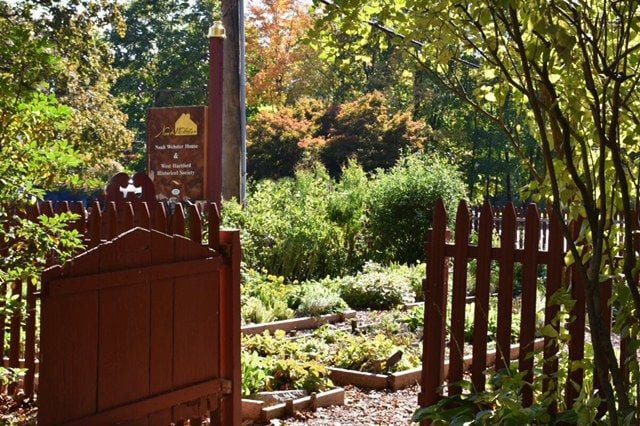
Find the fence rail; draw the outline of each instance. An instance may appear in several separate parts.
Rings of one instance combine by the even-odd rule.
[[[18,212],[21,217],[35,221],[42,215],[50,217],[65,212],[75,213],[77,217],[69,226],[81,234],[86,248],[92,248],[130,229],[137,227],[156,230],[171,235],[181,235],[215,250],[220,250],[220,218],[218,208],[214,203],[206,204],[169,204],[161,202],[93,202],[86,208],[82,202],[52,201],[42,201],[30,206],[25,212]],[[28,398],[36,393],[39,364],[38,332],[40,305],[40,290],[35,283],[16,281],[8,285],[3,283],[0,289],[6,300],[15,308],[24,304],[26,309],[17,309],[6,306],[0,306],[8,315],[0,314],[0,333],[2,333],[2,346],[3,363],[4,367],[27,369],[19,383],[12,383],[5,390],[12,395],[20,387]],[[49,266],[56,264],[59,260],[52,256],[48,261]]]
[[[560,229],[560,224],[551,211],[540,212],[534,203],[518,213],[511,203],[497,214],[488,203],[477,209],[470,210],[464,200],[459,204],[456,215],[454,241],[449,241],[448,222],[444,204],[439,200],[434,213],[433,227],[426,245],[427,257],[427,275],[424,282],[425,304],[425,329],[423,363],[419,404],[424,407],[434,404],[446,393],[450,395],[460,394],[463,390],[457,384],[464,378],[465,312],[469,261],[475,260],[475,297],[473,319],[471,382],[476,391],[484,391],[486,383],[489,309],[497,309],[496,353],[495,370],[509,366],[510,360],[503,355],[510,352],[515,293],[514,288],[516,265],[521,267],[520,319],[520,326],[518,339],[519,351],[517,370],[526,373],[524,381],[533,383],[536,359],[531,356],[536,338],[536,299],[544,296],[544,324],[558,332],[559,325],[556,319],[560,307],[550,301],[559,288],[569,289],[571,296],[576,302],[571,312],[571,319],[565,325],[571,337],[568,346],[568,365],[583,358],[585,341],[585,295],[580,276],[572,267],[565,267],[564,258],[566,245]],[[584,378],[583,369],[569,369],[569,376],[563,384],[558,382],[558,347],[554,339],[545,336],[541,369],[543,376],[543,393],[564,387],[565,405],[570,406],[579,394]],[[611,296],[611,281],[603,283],[602,309],[611,330],[611,308],[608,303]],[[491,269],[494,262],[498,265],[497,290],[497,307],[491,308],[490,301]],[[532,405],[534,396],[531,386],[525,386],[522,390],[523,405]],[[581,223],[570,223],[570,228],[577,239]],[[538,295],[538,279],[545,279],[544,292]],[[471,231],[477,231],[477,244],[470,243]],[[558,409],[555,402],[549,408],[552,413]],[[494,234],[499,234],[499,245],[494,242]],[[540,268],[546,268],[546,276],[539,273]],[[447,312],[449,293],[451,313]],[[445,364],[445,351],[448,347],[448,359]],[[451,278],[452,292],[447,289]]]

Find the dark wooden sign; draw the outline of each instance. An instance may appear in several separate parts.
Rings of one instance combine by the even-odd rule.
[[[147,125],[148,174],[154,184],[158,200],[171,200],[176,201],[205,199],[206,171],[206,106],[189,106],[185,107],[152,108],[148,110]]]

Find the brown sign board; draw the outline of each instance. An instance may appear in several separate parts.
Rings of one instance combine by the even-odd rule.
[[[147,124],[147,138],[148,172],[149,176],[153,182],[158,200],[178,201],[189,200],[205,200],[206,166],[206,107],[202,106],[154,108],[148,109]]]

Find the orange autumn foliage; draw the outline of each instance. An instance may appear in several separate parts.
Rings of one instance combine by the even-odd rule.
[[[247,32],[247,61],[248,67],[247,100],[249,105],[270,105],[281,106],[298,96],[308,82],[307,69],[314,56],[310,47],[302,43],[302,39],[312,24],[312,19],[308,12],[306,3],[298,0],[251,0],[248,7]]]

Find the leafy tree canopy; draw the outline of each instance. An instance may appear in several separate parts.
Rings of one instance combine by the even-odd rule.
[[[51,54],[53,49],[44,36],[38,35],[32,21],[0,16],[0,56],[3,60],[0,70],[0,285],[6,289],[6,284],[18,279],[29,285],[36,285],[46,258],[55,252],[61,259],[80,245],[79,234],[66,230],[66,222],[71,218],[68,214],[49,218],[42,218],[37,222],[23,219],[18,214],[44,195],[44,191],[62,185],[78,185],[79,179],[73,170],[78,169],[85,157],[79,154],[66,137],[74,134],[69,132],[69,126],[73,124],[74,109],[59,102],[48,79],[61,73],[66,61]],[[21,307],[7,304],[4,293],[0,296],[2,314]]]
[[[119,159],[132,142],[132,134],[125,126],[126,116],[119,110],[115,99],[108,93],[115,78],[115,72],[111,66],[112,58],[111,50],[104,37],[103,28],[108,25],[119,25],[118,10],[114,3],[105,1],[44,1],[26,0],[0,6],[0,15],[7,26],[30,42],[38,41],[44,45],[32,50],[7,52],[8,65],[12,68],[14,79],[4,87],[2,95],[9,100],[11,92],[19,99],[31,90],[43,85],[47,87],[46,93],[53,95],[70,110],[69,122],[64,131],[64,137],[81,156],[82,160],[78,167],[87,178],[96,177],[103,164]],[[52,67],[47,61],[56,62],[60,66]],[[10,47],[11,38],[3,41]],[[46,55],[55,59],[45,60]]]
[[[616,285],[615,299],[622,303],[618,325],[625,323],[633,328],[631,335],[637,337],[637,316],[640,311],[640,293],[636,285],[637,253],[632,227],[632,209],[638,205],[639,148],[638,133],[640,102],[638,93],[640,36],[639,31],[640,5],[638,1],[563,0],[507,1],[471,0],[404,1],[316,0],[315,4],[325,12],[324,24],[338,27],[344,34],[359,34],[363,44],[393,41],[412,57],[427,75],[503,130],[514,151],[530,169],[532,180],[527,192],[537,199],[545,199],[571,220],[581,216],[585,221],[579,239],[574,241],[565,222],[561,228],[569,241],[569,262],[574,262],[585,284],[595,357],[595,368],[612,421],[634,417],[628,378],[622,374],[600,307],[601,283],[610,277]],[[525,130],[533,135],[542,153],[543,167],[531,161],[524,143]],[[614,218],[619,212],[626,222],[624,246],[617,243]],[[462,83],[465,73],[480,83],[472,91]],[[637,367],[631,377],[638,381]],[[619,253],[623,261],[614,258]]]

